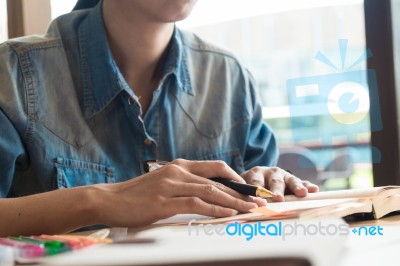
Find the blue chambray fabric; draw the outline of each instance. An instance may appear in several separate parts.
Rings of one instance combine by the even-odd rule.
[[[161,82],[154,91],[152,102],[144,117],[135,95],[124,79],[112,56],[108,45],[102,18],[102,2],[95,7],[69,13],[54,20],[45,36],[31,36],[10,40],[0,45],[0,197],[15,197],[62,188],[123,181],[144,174],[143,163],[150,159],[169,160],[180,158],[195,160],[223,160],[239,173],[258,165],[272,166],[277,161],[277,149],[275,139],[271,130],[262,120],[262,112],[251,75],[230,53],[206,43],[195,35],[175,28],[170,44]]]

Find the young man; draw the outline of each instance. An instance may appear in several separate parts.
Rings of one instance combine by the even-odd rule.
[[[277,159],[277,149],[274,137],[270,129],[263,121],[252,78],[231,54],[208,44],[192,34],[181,31],[174,26],[174,22],[186,18],[195,4],[194,0],[103,0],[88,8],[72,12],[53,21],[45,37],[26,37],[9,41],[0,46],[0,213],[0,235],[59,233],[94,224],[130,227],[146,224],[180,213],[195,213],[218,217],[231,215],[265,204],[263,200],[242,195],[207,178],[215,176],[265,186],[279,195],[274,200],[282,200],[285,188],[301,196],[319,189],[315,185],[298,179],[289,173],[273,166]],[[153,159],[172,161],[168,166],[144,175],[143,162]]]

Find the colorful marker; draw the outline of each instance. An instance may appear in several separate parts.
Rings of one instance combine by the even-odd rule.
[[[26,243],[38,246],[44,247],[47,256],[48,255],[54,255],[67,251],[71,250],[68,246],[64,245],[64,243],[57,241],[51,240],[53,241],[42,240],[36,239],[32,237],[18,236],[20,237],[10,237],[9,239],[16,241],[20,241]]]
[[[25,258],[35,258],[44,256],[46,253],[45,247],[41,246],[35,245],[19,241],[15,241],[10,239],[4,238],[0,238],[0,245],[8,246],[13,248],[15,253],[16,257]]]

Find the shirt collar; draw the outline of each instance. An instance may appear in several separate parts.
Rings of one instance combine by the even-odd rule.
[[[187,64],[186,60],[186,55],[184,50],[184,44],[182,40],[182,32],[175,26],[174,32],[171,41],[163,72],[163,76],[167,75],[172,72],[176,77],[178,89],[180,89],[184,92],[194,96],[194,91],[191,82]]]
[[[108,45],[102,14],[102,0],[88,13],[86,18],[81,24],[78,31],[79,37],[81,67],[83,80],[84,114],[86,118],[90,118],[103,109],[122,91],[124,90],[133,97],[134,94],[126,83],[113,58]],[[169,46],[169,51],[165,63],[162,80],[165,80],[166,76],[173,74],[175,76],[178,89],[194,96],[194,92],[191,84],[184,51],[184,45],[182,41],[181,32],[175,27],[174,33]]]

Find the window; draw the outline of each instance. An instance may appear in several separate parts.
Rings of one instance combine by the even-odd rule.
[[[369,99],[366,72],[366,59],[370,54],[366,52],[364,1],[360,0],[329,1],[325,0],[306,0],[302,1],[290,0],[275,1],[269,0],[218,0],[203,0],[198,2],[191,16],[186,20],[177,24],[182,28],[187,29],[210,41],[231,51],[250,69],[258,84],[259,92],[263,105],[263,116],[275,131],[279,145],[283,153],[298,146],[306,149],[317,169],[319,179],[327,189],[343,187],[369,187],[373,185],[372,172],[372,163],[375,158],[371,156],[370,139]],[[338,178],[326,178],[330,173]],[[341,157],[349,159],[346,163]]]
[[[0,0],[0,43],[8,39],[8,31],[7,26],[8,28],[7,17],[7,0]]]
[[[70,12],[76,4],[77,0],[62,0],[64,1],[56,0],[51,0],[51,15],[52,19],[53,19],[63,14]]]

